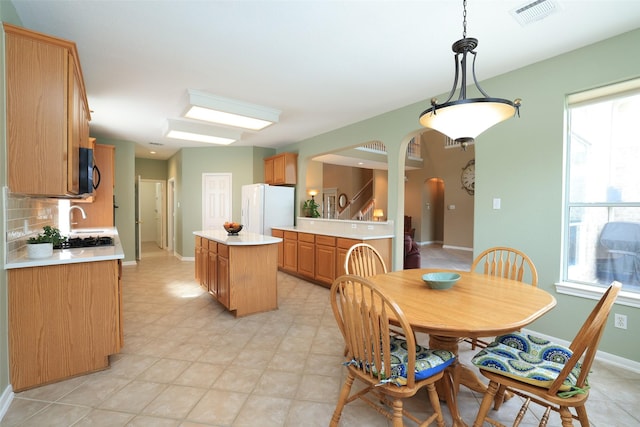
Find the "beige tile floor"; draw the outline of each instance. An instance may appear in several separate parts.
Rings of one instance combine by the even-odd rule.
[[[145,247],[142,260],[136,267],[124,267],[125,346],[121,354],[113,356],[110,369],[16,394],[14,399],[0,426],[179,426],[184,427],[207,426],[327,426],[343,380],[344,369],[341,365],[343,345],[328,302],[328,290],[282,273],[278,274],[279,310],[236,319],[204,293],[193,280],[193,263],[180,261],[160,251]],[[640,375],[597,362],[592,377],[593,389],[588,406],[593,425],[600,427],[640,425],[640,417],[635,409],[640,389]],[[340,426],[390,426],[387,420],[359,402],[346,406]],[[431,247],[426,266],[453,268],[448,262],[468,268],[471,254],[460,251],[443,252]],[[462,415],[467,424],[473,422],[481,396],[462,388],[459,397]],[[520,406],[517,397],[505,404],[495,417],[509,423]],[[431,411],[424,393],[407,403],[415,410],[427,413]],[[540,411],[529,412],[521,426],[537,426]],[[464,362],[474,354],[468,345],[462,343],[460,357]],[[559,426],[559,418],[553,418],[549,425]],[[447,426],[451,420],[444,405]]]

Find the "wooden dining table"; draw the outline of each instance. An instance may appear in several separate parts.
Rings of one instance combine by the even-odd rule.
[[[552,309],[556,304],[555,298],[543,289],[513,280],[471,272],[436,269],[410,269],[375,275],[369,278],[381,291],[396,302],[415,331],[429,334],[429,347],[449,350],[458,355],[458,344],[463,338],[490,337],[519,330],[531,323]],[[455,398],[460,384],[483,394],[487,387],[469,366],[459,362],[453,365],[449,371],[453,385],[447,391],[442,385],[439,389],[439,393],[451,393],[453,405],[450,409],[454,424],[454,427],[467,426],[460,417]],[[429,288],[422,278],[425,273],[448,271],[459,273],[461,277],[451,289],[437,290]]]

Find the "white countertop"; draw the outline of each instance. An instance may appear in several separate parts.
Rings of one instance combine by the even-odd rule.
[[[116,227],[99,227],[101,228],[81,229],[76,229],[71,232],[70,237],[85,237],[105,235],[113,237],[114,241],[114,246],[103,246],[83,248],[61,249],[55,249],[52,256],[48,258],[36,259],[31,259],[27,257],[26,248],[18,254],[18,256],[12,259],[8,259],[4,269],[9,269],[44,266],[74,263],[91,262],[120,259],[124,259],[124,252],[120,241]]]
[[[235,236],[229,236],[225,230],[202,230],[198,231],[194,231],[192,234],[230,246],[241,246],[275,244],[281,242],[283,239],[270,236],[241,231]]]
[[[395,235],[386,233],[380,234],[368,234],[360,232],[345,233],[343,232],[331,230],[314,230],[307,228],[301,228],[293,226],[275,226],[271,228],[273,229],[303,233],[316,234],[358,240],[364,240],[362,241],[370,240],[388,238],[393,238]]]

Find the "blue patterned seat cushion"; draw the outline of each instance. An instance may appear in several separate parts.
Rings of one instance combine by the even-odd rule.
[[[415,381],[428,378],[442,371],[455,360],[455,356],[452,352],[444,350],[433,350],[417,345],[416,347]],[[395,336],[391,336],[390,342],[391,352],[391,376],[381,375],[387,380],[384,382],[391,382],[400,385],[406,385],[408,353],[407,348],[406,341],[402,338]],[[377,374],[375,367],[373,367],[373,372]],[[353,361],[350,363],[358,363]]]
[[[503,375],[526,383],[545,388],[549,388],[571,356],[573,352],[568,348],[538,337],[521,333],[512,333],[497,337],[494,342],[474,356],[472,363],[481,369],[499,373]],[[565,392],[574,389],[581,369],[578,363],[559,390]]]

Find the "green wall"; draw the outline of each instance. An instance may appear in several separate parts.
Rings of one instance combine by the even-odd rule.
[[[522,117],[499,124],[478,137],[475,144],[476,162],[476,188],[474,204],[474,254],[490,246],[504,245],[517,247],[530,255],[536,264],[540,277],[539,286],[554,295],[558,302],[557,307],[530,327],[541,333],[571,341],[596,301],[558,294],[554,284],[560,280],[563,173],[563,128],[565,96],[570,93],[640,76],[640,55],[628,55],[640,44],[640,29],[598,43],[482,82],[483,89],[492,96],[523,99]],[[428,106],[427,100],[281,148],[282,151],[297,151],[299,155],[298,181],[305,182],[308,160],[317,155],[373,140],[381,140],[389,151],[389,219],[395,220],[395,236],[401,236],[404,201],[403,157],[409,138],[419,130],[418,114]],[[615,304],[614,312],[628,315],[629,330],[613,329],[611,318],[600,346],[601,350],[640,363],[639,331],[640,309]],[[395,241],[393,269],[398,269],[402,259],[402,247]],[[502,198],[502,209],[493,211],[491,202],[494,197]],[[298,197],[304,197],[304,188],[297,187]],[[447,96],[434,94],[443,100]]]
[[[0,275],[0,398],[9,385],[8,326],[7,281],[7,277],[6,270],[3,269]],[[4,74],[5,66],[4,61],[5,55],[4,48],[5,44],[4,31],[0,30],[0,124],[1,122],[0,143],[1,147],[0,152],[0,186],[4,188],[7,184],[6,171],[6,122],[5,105],[6,101],[5,90],[5,78]],[[0,1],[0,21],[10,23],[16,25],[22,25],[13,5],[11,2]],[[5,225],[4,208],[0,212],[0,232],[3,236],[6,234]],[[0,256],[4,263],[5,258],[4,245],[0,249]]]
[[[143,179],[156,180],[168,180],[168,160],[162,160],[139,158],[135,158],[135,178],[139,176]]]
[[[571,340],[595,301],[555,293],[555,284],[561,277],[561,253],[563,202],[564,108],[566,95],[572,93],[640,76],[640,56],[628,54],[636,51],[640,38],[640,29],[512,72],[483,84],[487,92],[523,98],[522,117],[491,129],[479,138],[476,147],[475,253],[484,248],[500,244],[519,247],[535,261],[540,277],[539,286],[555,295],[558,307],[530,327],[553,336]],[[611,315],[600,349],[636,361],[640,361],[639,333],[640,309],[616,304],[612,312],[627,314],[630,327],[626,331],[614,328]],[[494,196],[502,198],[502,210],[493,210],[491,201]]]
[[[232,173],[232,216],[231,220],[240,222],[241,196],[241,186],[264,181],[264,158],[274,154],[276,150],[257,147],[209,147],[205,148],[185,148],[168,160],[168,178],[174,178],[176,182],[176,211],[176,246],[175,251],[183,257],[193,257],[195,241],[193,232],[202,229],[202,173]]]

